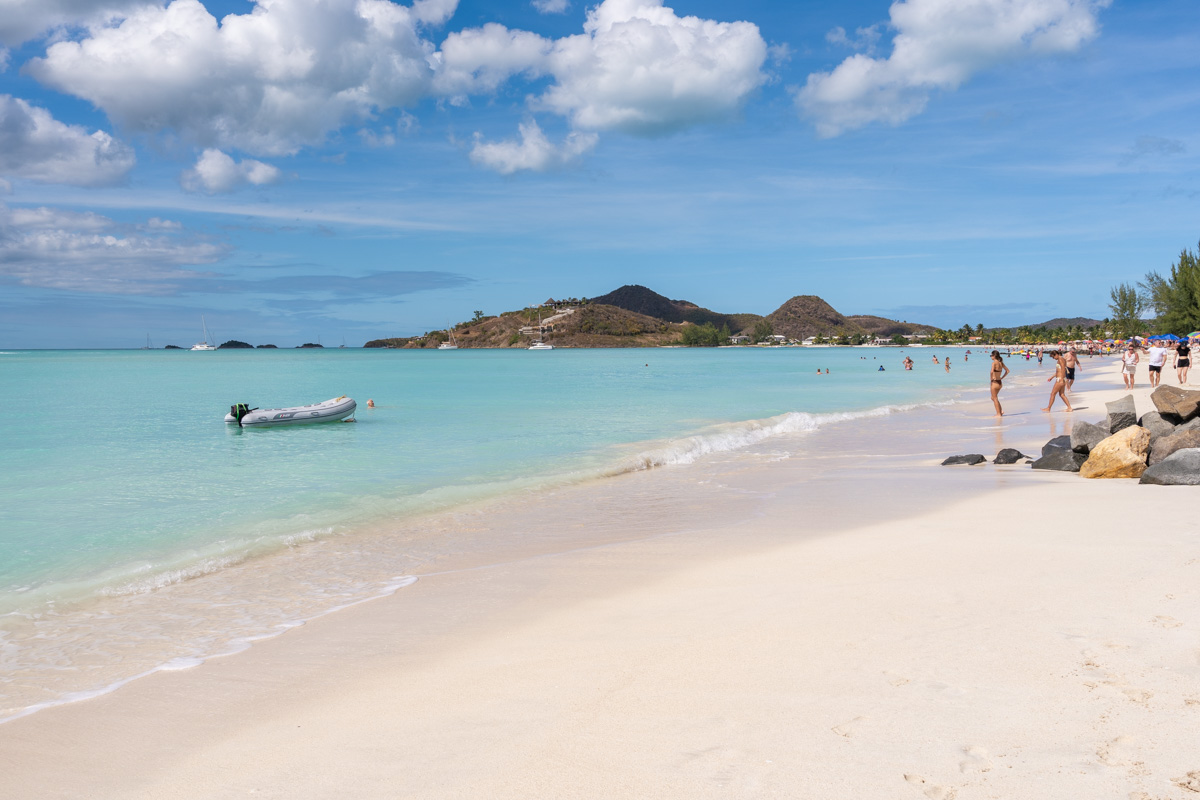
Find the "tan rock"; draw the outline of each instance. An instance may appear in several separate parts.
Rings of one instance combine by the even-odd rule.
[[[1133,426],[1124,429],[1103,440],[1092,449],[1088,459],[1080,469],[1080,475],[1086,478],[1139,478],[1147,467],[1147,456],[1150,446],[1150,434],[1146,429],[1139,426]]]
[[[1151,399],[1159,413],[1176,415],[1181,421],[1186,421],[1200,414],[1200,391],[1183,389],[1165,385],[1157,388],[1151,395]]]

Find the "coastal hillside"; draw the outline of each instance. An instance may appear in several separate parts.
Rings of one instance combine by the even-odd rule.
[[[687,301],[669,299],[641,285],[625,285],[605,295],[591,299],[591,303],[612,306],[673,323],[711,324],[718,329],[728,327],[733,334],[749,329],[763,317],[753,314],[728,314],[712,311]]]
[[[801,295],[790,299],[766,317],[776,334],[781,334],[793,339],[802,340],[811,336],[828,336],[853,335],[866,333],[865,329],[838,312],[819,296]]]
[[[795,295],[769,315],[717,312],[684,300],[673,300],[642,285],[625,285],[604,295],[585,300],[549,301],[543,305],[460,323],[451,331],[432,331],[420,336],[376,339],[363,346],[370,348],[433,349],[452,338],[460,348],[524,348],[539,338],[560,347],[636,347],[684,344],[686,331],[706,330],[707,341],[725,343],[724,334],[749,336],[751,343],[773,333],[798,341],[810,337],[890,338],[895,335],[932,334],[938,330],[934,326],[905,322],[869,315],[844,316],[818,295]]]
[[[915,323],[902,322],[872,315],[851,315],[845,318],[851,323],[860,327],[873,336],[883,338],[889,338],[897,334],[909,336],[919,334],[929,335],[938,330],[935,326]]]

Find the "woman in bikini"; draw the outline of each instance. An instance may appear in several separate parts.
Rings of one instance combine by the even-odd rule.
[[[1175,366],[1177,373],[1177,377],[1181,386],[1186,385],[1188,373],[1190,366],[1190,339],[1182,339],[1176,347]]]
[[[1008,375],[1009,371],[1002,358],[997,350],[993,350],[991,354],[992,362],[990,375],[991,379],[990,385],[991,395],[995,408],[997,417],[1003,416],[1002,408],[998,399],[998,395],[1002,387],[1002,379]]]

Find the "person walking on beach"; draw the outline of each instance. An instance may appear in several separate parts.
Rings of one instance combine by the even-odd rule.
[[[1062,356],[1056,349],[1048,352],[1050,356],[1056,363],[1056,369],[1055,373],[1047,382],[1054,381],[1048,406],[1042,410],[1046,412],[1050,411],[1056,397],[1061,397],[1065,405],[1068,412],[1073,411],[1065,392],[1066,386],[1066,367]]]
[[[1164,365],[1167,352],[1166,348],[1162,346],[1161,341],[1155,341],[1147,351],[1148,357],[1148,365],[1150,385],[1157,388],[1161,380],[1161,372]]]
[[[999,417],[1003,416],[1002,408],[998,398],[999,393],[1002,387],[1002,380],[1008,375],[1009,371],[1002,358],[997,350],[993,350],[991,354],[992,359],[990,385],[991,397],[995,407],[996,412],[995,416]]]
[[[1130,389],[1134,388],[1134,382],[1137,365],[1139,361],[1139,355],[1135,344],[1131,342],[1128,346],[1127,350],[1122,356],[1123,363],[1122,370],[1123,377],[1126,389]]]
[[[1187,377],[1190,366],[1190,339],[1182,339],[1175,348],[1175,357],[1174,364],[1177,374],[1177,378],[1181,386],[1187,383]]]
[[[1072,389],[1076,368],[1080,368],[1078,362],[1078,358],[1075,349],[1072,347],[1065,353],[1063,357],[1066,368],[1066,389],[1069,393]]]

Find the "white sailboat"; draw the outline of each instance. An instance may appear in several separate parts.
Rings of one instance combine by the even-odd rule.
[[[550,350],[554,349],[553,345],[546,343],[539,337],[542,329],[542,321],[540,311],[539,313],[539,320],[538,324],[539,338],[532,343],[527,349],[530,350]]]
[[[459,349],[453,335],[452,329],[447,329],[447,333],[449,337],[447,341],[440,343],[437,348],[439,350],[455,350]]]
[[[209,343],[209,335],[204,317],[202,316],[203,339],[190,348],[193,351],[215,351],[217,348]]]

